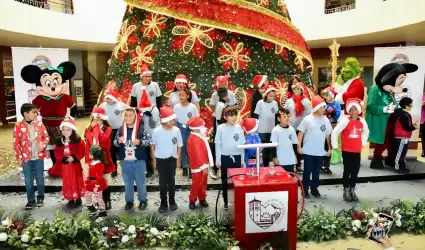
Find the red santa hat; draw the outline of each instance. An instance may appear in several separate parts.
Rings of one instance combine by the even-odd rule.
[[[115,88],[107,90],[105,98],[108,98],[114,101],[115,102],[119,102],[118,98],[119,96],[118,90]]]
[[[332,97],[333,98],[335,98],[336,94],[335,89],[332,87],[329,87],[325,88],[322,92],[322,94],[326,94]]]
[[[358,110],[359,114],[362,113],[362,108],[364,104],[364,102],[358,98],[349,98],[346,102],[346,112],[349,113],[349,112],[352,107],[354,107]]]
[[[71,130],[77,131],[77,127],[75,121],[72,117],[68,117],[64,119],[60,125],[60,130],[64,129],[63,128],[63,127],[67,127],[73,129]]]
[[[140,78],[141,78],[146,75],[148,74],[152,74],[152,72],[147,65],[143,64],[141,67],[141,71]]]
[[[189,83],[189,81],[186,75],[182,74],[177,74],[175,79],[174,82],[176,83],[180,82],[181,83]]]
[[[224,76],[217,76],[216,79],[215,86],[216,88],[227,87],[228,85],[228,79],[230,78],[230,74],[228,74]]]
[[[153,106],[147,94],[145,88],[142,92],[142,95],[139,104],[139,108],[142,113],[146,112],[147,111],[151,111]]]
[[[311,102],[312,104],[312,112],[316,112],[319,109],[324,106],[326,106],[326,103],[321,97],[316,95],[316,96],[313,97]]]
[[[200,129],[205,127],[205,123],[203,119],[201,117],[197,116],[193,116],[187,121],[187,125],[188,125],[190,129],[195,130]]]
[[[142,117],[138,115],[138,111],[134,108],[130,108],[135,114],[135,121],[132,133],[131,140],[133,141],[136,139],[138,139],[138,133],[140,122],[140,118]],[[122,133],[124,140],[127,140],[127,125],[124,120],[122,127]]]
[[[242,128],[247,132],[245,133],[252,133],[258,130],[258,126],[259,122],[257,119],[251,118],[246,118],[242,120],[240,124]]]
[[[177,118],[177,117],[175,113],[171,107],[165,106],[163,107],[161,107],[160,110],[161,123],[165,123],[172,120]]]
[[[108,117],[106,113],[105,109],[99,107],[95,107],[93,110],[92,115],[93,118],[99,118],[103,120],[108,120]]]
[[[276,91],[276,89],[274,87],[270,87],[266,89],[263,95],[264,96],[268,96],[266,95],[272,91]]]
[[[256,75],[252,80],[250,87],[253,88],[261,88],[263,86],[267,79],[267,76],[265,75]]]

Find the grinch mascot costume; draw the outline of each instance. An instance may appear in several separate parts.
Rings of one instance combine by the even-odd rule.
[[[335,97],[335,101],[340,104],[344,105],[347,100],[351,98],[357,98],[363,101],[365,92],[364,87],[364,82],[360,78],[360,67],[359,63],[356,58],[350,57],[346,59],[343,68],[342,66],[341,72],[337,79],[336,83],[333,85],[334,89],[337,94]],[[346,108],[342,107],[343,111]]]
[[[400,94],[409,90],[402,86],[407,74],[414,72],[418,69],[418,65],[407,63],[403,64],[391,63],[382,67],[375,78],[375,84],[370,89],[368,93],[368,101],[366,109],[366,121],[370,131],[369,138],[369,142],[374,143],[375,147],[370,167],[373,169],[383,169],[384,167],[382,154],[387,148],[388,156],[386,161],[389,166],[393,165],[391,159],[393,158],[393,154],[390,149],[393,131],[393,122],[390,117],[390,116],[398,105],[395,98],[395,94]]]

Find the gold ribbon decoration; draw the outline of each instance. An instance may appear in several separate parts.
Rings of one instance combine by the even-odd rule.
[[[114,56],[117,58],[118,58],[118,54],[120,50],[125,53],[129,52],[128,51],[128,42],[127,44],[128,37],[138,28],[134,25],[129,25],[128,27],[128,19],[123,22],[120,32],[117,37],[117,44],[113,51]]]
[[[141,72],[141,67],[140,67],[144,62],[148,64],[152,64],[155,62],[149,54],[153,52],[153,44],[150,44],[146,46],[145,45],[143,49],[142,46],[138,46],[136,47],[136,51],[137,57],[131,59],[130,64],[137,64],[137,67],[136,74],[140,74]]]

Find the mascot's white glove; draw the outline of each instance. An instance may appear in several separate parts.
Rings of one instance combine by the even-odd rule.
[[[388,113],[389,114],[394,113],[395,107],[396,106],[392,103],[390,103],[390,104],[384,107],[383,110],[384,113]]]

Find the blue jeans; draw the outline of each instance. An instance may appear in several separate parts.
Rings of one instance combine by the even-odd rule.
[[[180,130],[182,138],[183,145],[182,150],[181,156],[182,164],[181,163],[182,168],[187,168],[188,166],[187,147],[187,141],[191,132],[189,127],[183,128],[181,124],[179,123],[177,123],[177,125]]]
[[[27,196],[28,201],[30,202],[35,201],[34,180],[35,177],[36,182],[38,195],[37,196],[38,199],[44,199],[45,188],[44,179],[44,161],[39,159],[40,160],[32,160],[24,163],[23,167],[23,171],[25,179],[25,184]]]
[[[146,165],[144,160],[130,161],[122,160],[120,163],[122,171],[123,180],[125,185],[125,198],[126,202],[134,202],[134,181],[136,182],[139,202],[147,202],[147,195],[145,177],[145,173]]]
[[[305,190],[308,190],[311,186],[311,189],[316,189],[319,187],[320,183],[319,179],[320,175],[320,172],[323,161],[323,156],[322,156],[303,155],[304,159],[303,183]],[[311,176],[312,174],[312,178],[311,180]]]

